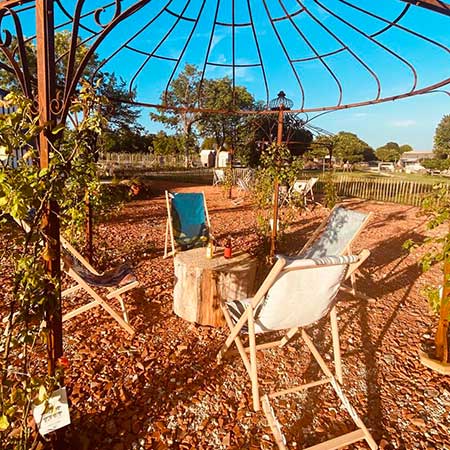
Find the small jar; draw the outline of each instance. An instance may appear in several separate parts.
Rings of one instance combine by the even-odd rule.
[[[224,257],[227,258],[227,259],[232,257],[232,250],[231,241],[231,237],[228,237],[224,248]]]

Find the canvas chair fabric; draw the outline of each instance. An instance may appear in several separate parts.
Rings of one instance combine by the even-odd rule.
[[[296,181],[293,186],[293,192],[296,192],[302,196],[304,200],[305,206],[307,202],[308,195],[310,196],[312,201],[314,201],[314,197],[313,188],[316,183],[319,179],[317,177],[313,177],[309,179],[306,182]]]
[[[89,303],[82,305],[63,315],[63,321],[66,321],[88,310],[98,306],[102,307],[112,318],[118,322],[121,327],[131,335],[134,335],[135,331],[129,324],[128,314],[122,294],[138,286],[139,284],[130,267],[126,265],[122,265],[116,268],[103,273],[97,272],[65,239],[61,237],[63,268],[65,273],[77,284],[61,292],[63,297],[71,294],[79,290],[84,290],[92,299]],[[119,313],[108,301],[114,298],[119,302],[121,311]],[[100,290],[93,288],[102,288],[106,289],[106,293],[102,294]]]
[[[349,246],[354,239],[359,233],[369,218],[369,214],[344,208],[343,206],[338,206],[333,209],[328,218],[325,226],[318,237],[309,245],[300,251],[299,256],[306,258],[318,258],[331,255],[341,255],[350,250]]]
[[[344,278],[349,264],[358,261],[358,256],[344,256],[340,257],[330,257],[317,259],[285,258],[286,264],[283,271],[279,274],[261,302],[254,310],[255,330],[256,334],[305,326],[318,321],[327,314],[333,305],[333,301],[337,294],[341,283]],[[251,299],[245,299],[225,303],[234,324],[236,324],[245,310],[251,303]],[[314,286],[314,296],[311,295],[311,286]]]
[[[169,255],[168,248],[170,239],[172,250],[171,254],[175,255],[176,247],[182,251],[188,250],[194,248],[206,246],[211,238],[209,218],[204,193],[173,193],[166,191],[166,200],[168,211],[168,217],[166,226],[165,257]]]
[[[64,271],[76,284],[66,289],[62,293],[62,297],[67,296],[80,290],[84,290],[92,299],[89,303],[80,306],[64,314],[62,318],[63,322],[68,320],[96,306],[100,306],[127,331],[130,335],[134,335],[135,331],[129,324],[128,315],[122,294],[138,286],[139,283],[129,267],[125,265],[119,267],[101,274],[94,269],[87,260],[82,257],[70,243],[60,235],[62,267]],[[117,299],[121,307],[122,317],[107,301],[114,298]],[[30,232],[30,225],[25,221],[21,221],[15,220],[26,232]],[[94,287],[100,287],[107,290],[107,294],[101,295]],[[34,212],[31,208],[29,212],[29,218],[33,218]]]
[[[61,256],[66,267],[70,267],[87,283],[92,286],[99,287],[110,287],[119,286],[136,280],[132,270],[128,264],[121,265],[111,270],[109,270],[100,275],[91,271],[91,270],[87,268],[72,254],[64,247],[62,249]]]
[[[323,258],[305,259],[300,257],[290,258],[279,256],[278,260],[253,298],[239,301],[226,302],[222,307],[230,334],[218,354],[219,363],[232,344],[235,344],[251,380],[252,388],[253,406],[256,411],[260,409],[260,400],[257,351],[277,347],[283,347],[299,333],[325,376],[320,380],[284,389],[280,391],[267,393],[263,397],[262,407],[280,450],[286,449],[286,441],[269,399],[300,392],[312,387],[329,383],[356,425],[358,429],[308,448],[326,450],[336,449],[364,439],[372,450],[376,450],[377,446],[371,435],[341,389],[342,373],[335,299],[343,280],[354,272],[366,257],[369,251],[365,250],[360,255],[332,256]],[[326,316],[330,316],[336,377],[332,373],[304,328]],[[265,339],[263,343],[257,344],[256,335],[281,330],[287,331],[283,338],[272,341]],[[244,346],[241,334],[248,334],[248,347]]]

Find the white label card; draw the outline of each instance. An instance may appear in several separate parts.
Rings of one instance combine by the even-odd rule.
[[[66,391],[65,386],[53,392],[50,396],[48,400],[38,405],[33,408],[33,416],[35,421],[42,436],[59,429],[71,423]]]

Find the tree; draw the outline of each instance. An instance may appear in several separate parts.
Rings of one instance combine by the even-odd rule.
[[[435,132],[434,141],[434,146],[433,151],[437,158],[444,159],[449,158],[450,152],[450,114],[444,116],[438,125]]]
[[[246,122],[246,118],[239,114],[219,113],[202,113],[198,124],[198,128],[202,137],[213,137],[219,150],[226,145],[234,150],[241,142],[246,140],[247,131],[244,126]],[[254,101],[253,96],[249,93],[245,87],[237,86],[233,89],[232,80],[228,77],[214,80],[205,80],[203,93],[204,99],[203,106],[208,109],[219,110],[230,112],[238,110],[253,109]]]
[[[106,152],[116,152],[139,153],[148,153],[153,146],[154,135],[152,134],[146,133],[143,127],[136,127],[132,129],[124,126],[116,131],[105,131],[101,139],[102,145],[102,150]]]
[[[364,141],[359,138],[356,134],[344,131],[340,131],[338,134],[331,136],[318,136],[314,141],[309,152],[310,155],[316,157],[334,156],[343,161],[347,161],[351,163],[370,160],[374,159],[373,149]]]
[[[197,108],[199,95],[201,72],[193,65],[187,64],[177,78],[171,82],[166,95],[163,93],[161,96],[162,103],[168,107],[179,108],[174,110],[168,109],[161,109],[156,113],[150,113],[150,119],[163,123],[176,130],[177,133],[183,135],[183,145],[185,157],[185,165],[188,166],[189,160],[190,149],[195,143],[194,124],[200,120],[201,114],[197,112],[191,112],[189,109]]]
[[[274,144],[277,140],[278,118],[278,114],[265,114],[259,115],[258,114],[246,119],[242,127],[245,129],[246,139],[241,141],[242,146],[239,150],[239,156],[242,161],[252,166],[259,165],[261,151],[268,145]],[[295,115],[287,113],[283,117],[283,134],[282,139],[283,143],[289,150],[292,157],[301,156],[307,152],[313,139],[312,133],[304,127],[304,122]],[[256,102],[256,110],[261,109]]]
[[[182,145],[182,141],[179,137],[172,135],[167,135],[165,132],[161,131],[154,136],[153,143],[153,147],[155,155],[171,155],[181,153],[183,149]]]
[[[404,144],[400,146],[400,149],[402,154],[407,152],[411,152],[414,151],[413,147],[411,145],[407,144]]]
[[[82,77],[83,80],[88,81],[95,87],[95,93],[100,100],[97,105],[98,111],[105,120],[103,121],[106,133],[103,140],[111,147],[118,147],[112,143],[119,135],[121,130],[125,130],[125,135],[131,131],[142,133],[144,129],[136,123],[140,115],[140,111],[130,104],[119,101],[123,99],[132,100],[135,96],[135,92],[129,92],[123,79],[119,79],[112,73],[96,71],[100,61],[98,54],[94,53],[86,67]],[[55,33],[55,52],[57,56],[56,71],[56,83],[57,89],[63,89],[69,51],[71,43],[71,34],[67,30]],[[36,84],[36,77],[37,69],[35,44],[31,41],[26,42],[26,51],[30,73],[34,87]],[[17,77],[3,69],[0,73],[0,87],[10,91],[18,90]],[[76,63],[80,62],[89,49],[79,38],[76,55]],[[4,53],[0,51],[0,62],[7,62]],[[76,126],[75,122],[79,119],[72,113],[72,125]],[[97,152],[95,141],[93,150]]]
[[[365,142],[359,138],[356,134],[344,131],[340,131],[337,135],[333,136],[333,142],[334,146],[333,151],[335,156],[343,161],[347,161],[351,163],[359,162],[365,160],[368,156],[370,159],[371,151],[373,154],[373,149]]]
[[[376,155],[379,160],[383,161],[394,162],[399,160],[403,152],[400,146],[395,142],[389,142],[382,146],[376,149]]]

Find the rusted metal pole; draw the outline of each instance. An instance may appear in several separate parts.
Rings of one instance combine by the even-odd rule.
[[[92,206],[90,200],[90,196],[88,191],[86,191],[85,198],[85,212],[86,216],[85,223],[86,253],[86,258],[91,264],[93,260],[93,240],[92,217]]]
[[[274,183],[273,208],[273,218],[271,239],[270,256],[272,260],[275,254],[276,248],[276,244],[278,224],[278,213],[279,191],[279,185],[278,178],[279,177],[275,176]],[[277,146],[280,146],[282,143],[283,127],[283,121],[284,109],[282,104],[279,109],[278,115],[277,136]]]
[[[38,142],[39,149],[40,167],[45,168],[49,167],[49,157],[54,137],[51,132],[51,128],[55,125],[55,116],[51,108],[51,103],[55,98],[55,80],[56,76],[55,65],[54,34],[54,13],[53,0],[36,0],[36,31],[37,53],[37,88],[40,124],[44,126],[47,124],[45,131],[41,132]],[[48,340],[47,344],[48,356],[48,374],[54,376],[57,359],[62,356],[62,329],[61,298],[59,285],[60,275],[60,245],[58,207],[56,200],[51,199],[46,206],[43,222],[47,258],[45,262],[47,273],[56,280],[57,286],[50,282],[46,287],[46,294],[49,301],[45,315],[48,329]]]

